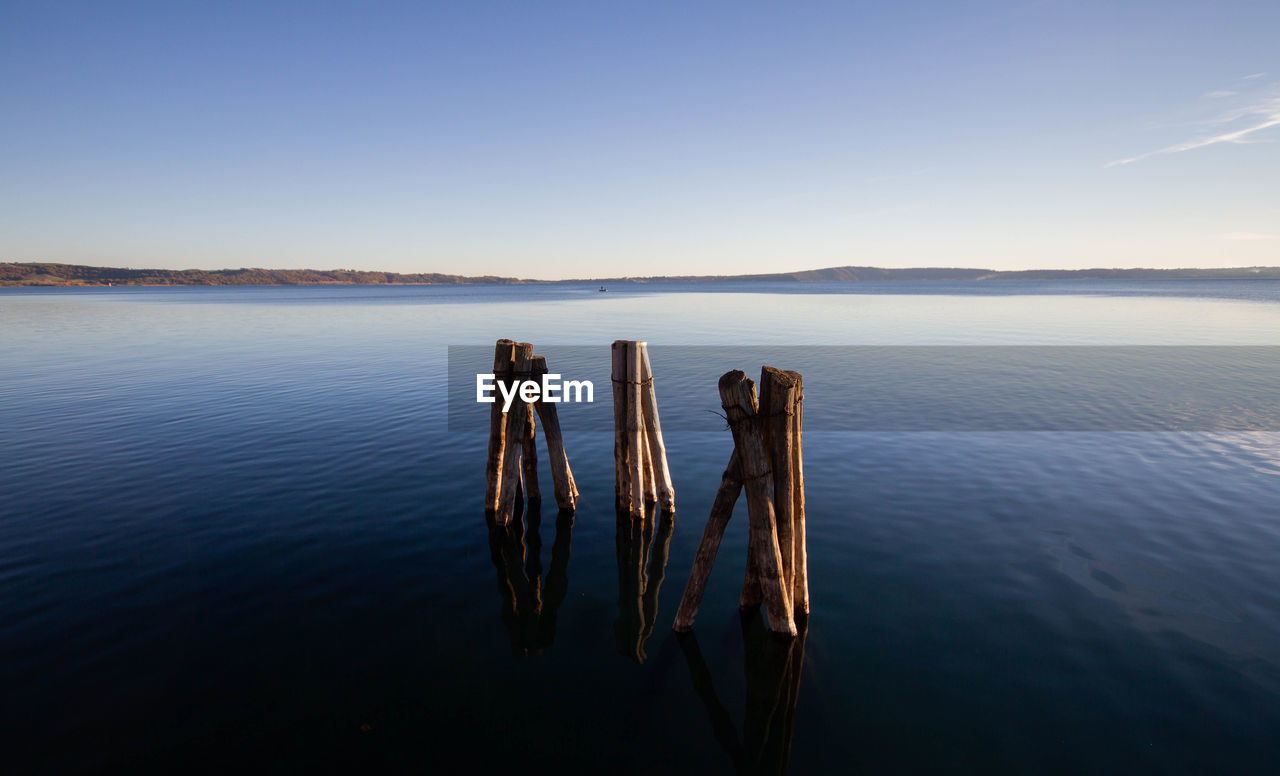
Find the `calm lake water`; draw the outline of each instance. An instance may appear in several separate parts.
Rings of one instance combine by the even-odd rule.
[[[606,295],[590,287],[371,287],[0,290],[0,736],[6,772],[222,772],[259,764],[284,770],[402,771],[683,773],[900,771],[936,768],[975,773],[1043,771],[1276,772],[1280,763],[1280,434],[1248,413],[1194,432],[1142,431],[1106,420],[1073,431],[1017,430],[967,430],[951,416],[915,431],[810,428],[805,437],[812,617],[804,640],[782,645],[736,611],[746,555],[745,503],[738,503],[690,640],[669,630],[732,439],[717,423],[677,421],[680,405],[718,411],[713,375],[735,368],[758,374],[760,346],[1242,346],[1253,358],[1280,343],[1280,282],[1072,282],[1051,283],[614,285]],[[572,519],[545,505],[513,540],[492,539],[483,512],[485,434],[450,428],[446,378],[449,346],[490,346],[500,336],[530,341],[549,357],[596,346],[604,370],[613,338],[647,339],[654,360],[678,505],[674,521],[617,522],[612,503],[612,434],[566,424],[566,444],[583,501]],[[857,404],[859,393],[842,386],[859,364],[806,365],[807,400]],[[921,398],[911,375],[877,384],[876,407]],[[674,355],[687,346],[717,346],[725,361],[683,369]],[[933,396],[947,396],[947,368],[922,371]],[[1164,368],[1159,390],[1205,374]],[[1278,396],[1245,391],[1255,410],[1272,411]]]

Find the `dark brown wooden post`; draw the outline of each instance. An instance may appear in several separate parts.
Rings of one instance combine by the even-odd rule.
[[[486,479],[485,510],[496,513],[500,488],[501,469],[504,452],[505,426],[506,419],[502,407],[502,396],[498,386],[502,381],[511,379],[514,358],[515,342],[508,339],[499,339],[495,346],[493,372],[495,376],[495,401],[491,406],[490,431],[486,464]]]

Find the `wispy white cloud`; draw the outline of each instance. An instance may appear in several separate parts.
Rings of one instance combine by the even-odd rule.
[[[1273,234],[1250,232],[1231,232],[1220,235],[1223,240],[1241,241],[1280,240],[1280,234]]]
[[[1240,98],[1233,107],[1217,113],[1203,123],[1210,131],[1199,136],[1152,151],[1105,163],[1106,168],[1126,165],[1155,156],[1185,152],[1223,143],[1248,144],[1261,141],[1253,136],[1258,133],[1280,125],[1280,92],[1264,87],[1249,89],[1250,93]],[[1207,93],[1204,97],[1223,99],[1239,95],[1236,90],[1221,90]],[[1265,72],[1244,77],[1250,79],[1260,78]]]
[[[1245,80],[1257,79],[1265,76],[1267,74],[1264,72],[1260,72],[1241,77]]]

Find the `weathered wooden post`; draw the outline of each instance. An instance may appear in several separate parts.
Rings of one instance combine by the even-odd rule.
[[[486,466],[486,485],[485,508],[500,526],[508,523],[516,501],[526,497],[531,504],[540,503],[541,497],[538,474],[536,443],[537,418],[541,418],[558,508],[573,511],[579,494],[569,465],[555,403],[546,402],[540,393],[534,402],[526,402],[519,395],[506,412],[502,410],[504,393],[498,386],[505,386],[507,394],[525,380],[540,384],[548,369],[545,357],[532,355],[532,344],[503,339],[496,343],[494,360],[495,398],[490,411],[490,433]]]
[[[786,372],[764,365],[761,372],[760,403],[762,437],[773,474],[774,505],[777,524],[777,540],[781,553],[783,582],[790,595],[793,588],[794,544],[792,539],[794,528],[794,439],[791,421],[795,411],[799,375],[793,372]]]
[[[504,447],[506,418],[502,408],[502,403],[499,399],[491,405],[490,430],[486,468],[486,481],[485,510],[492,512],[497,512]],[[493,369],[495,377],[495,392],[498,384],[510,380],[514,360],[515,342],[507,339],[501,339],[496,342]]]
[[[643,417],[646,431],[649,460],[653,473],[646,481],[656,480],[657,499],[660,509],[669,512],[674,511],[674,493],[658,411],[652,368],[647,349],[647,343],[641,343],[641,380],[643,384]]]
[[[501,467],[503,473],[500,480],[499,500],[495,518],[498,523],[503,524],[509,521],[516,498],[516,489],[520,479],[523,436],[527,430],[526,418],[527,410],[525,402],[517,400],[512,402],[506,418],[505,447]],[[527,380],[531,372],[531,363],[533,346],[529,343],[516,343],[513,373],[515,381]]]
[[[553,480],[554,493],[559,509],[574,509],[579,494],[574,481],[564,446],[556,405],[545,401],[540,397],[534,406],[541,423]],[[532,363],[532,378],[540,381],[543,375],[548,373],[546,358],[542,356],[534,356]]]
[[[793,590],[793,607],[796,618],[807,618],[810,610],[807,558],[807,541],[802,441],[803,425],[803,378],[799,373],[790,372],[796,381],[794,410],[790,418],[790,428],[794,441],[792,448],[793,498],[793,510],[792,515],[794,527],[792,537],[794,545]]]
[[[776,632],[793,635],[797,633],[792,610],[790,590],[784,587],[781,572],[782,562],[770,481],[771,470],[760,434],[757,399],[754,384],[742,371],[735,370],[723,375],[719,382],[721,398],[740,458],[744,488],[747,498],[749,518],[749,532],[755,536],[756,544],[753,556],[756,560],[762,597],[771,627]]]
[[[629,438],[626,432],[628,411],[627,358],[627,340],[617,340],[611,346],[612,365],[611,376],[615,437],[614,451],[615,459],[615,502],[618,508],[631,512],[630,454],[628,448]]]
[[[651,367],[645,342],[619,340],[614,342],[612,348],[612,373],[615,432],[615,497],[617,507],[636,517],[642,514],[646,503],[658,503],[663,511],[674,512],[674,493],[658,414]]]
[[[521,458],[524,495],[530,502],[541,502],[541,493],[538,478],[538,472],[535,433],[536,435],[535,407],[533,402],[525,402],[525,416],[526,420],[521,441],[522,445],[522,453]]]
[[[678,633],[691,630],[724,532],[740,491],[747,491],[749,522],[746,572],[739,604],[744,613],[764,603],[772,630],[795,636],[797,622],[808,614],[807,557],[805,550],[804,505],[801,440],[802,379],[799,374],[763,366],[759,403],[751,380],[737,370],[725,374],[719,381],[722,404],[736,444],[708,518],[673,627]]]
[[[630,497],[630,511],[633,516],[643,516],[645,500],[645,480],[644,427],[641,405],[642,387],[640,383],[640,373],[639,342],[632,341],[627,343],[626,353],[627,363],[627,415],[626,419],[627,447],[629,455]]]

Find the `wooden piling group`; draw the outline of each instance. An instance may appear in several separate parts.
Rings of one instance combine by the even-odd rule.
[[[612,343],[612,376],[615,434],[615,495],[617,508],[634,516],[644,516],[645,503],[656,503],[663,512],[674,512],[674,493],[658,413],[652,370],[645,342],[619,340]]]
[[[563,510],[574,510],[578,495],[563,442],[556,405],[543,401],[541,395],[535,402],[513,401],[508,411],[503,411],[502,392],[495,388],[495,401],[491,406],[486,481],[485,507],[499,526],[510,522],[517,500],[522,496],[533,504],[541,501],[535,440],[537,419],[541,420],[552,475],[557,506]],[[547,371],[546,358],[533,355],[533,344],[503,339],[496,342],[493,369],[496,384],[510,385],[527,380],[539,380]]]
[[[802,448],[802,416],[803,382],[801,374],[763,366],[759,398],[753,382],[737,369],[722,376],[718,386],[725,415],[735,444],[703,534],[673,628],[679,632],[691,630],[724,532],[740,493],[746,491],[749,525],[748,554],[740,606],[745,612],[763,603],[773,632],[796,636],[798,619],[802,624],[809,613]]]

